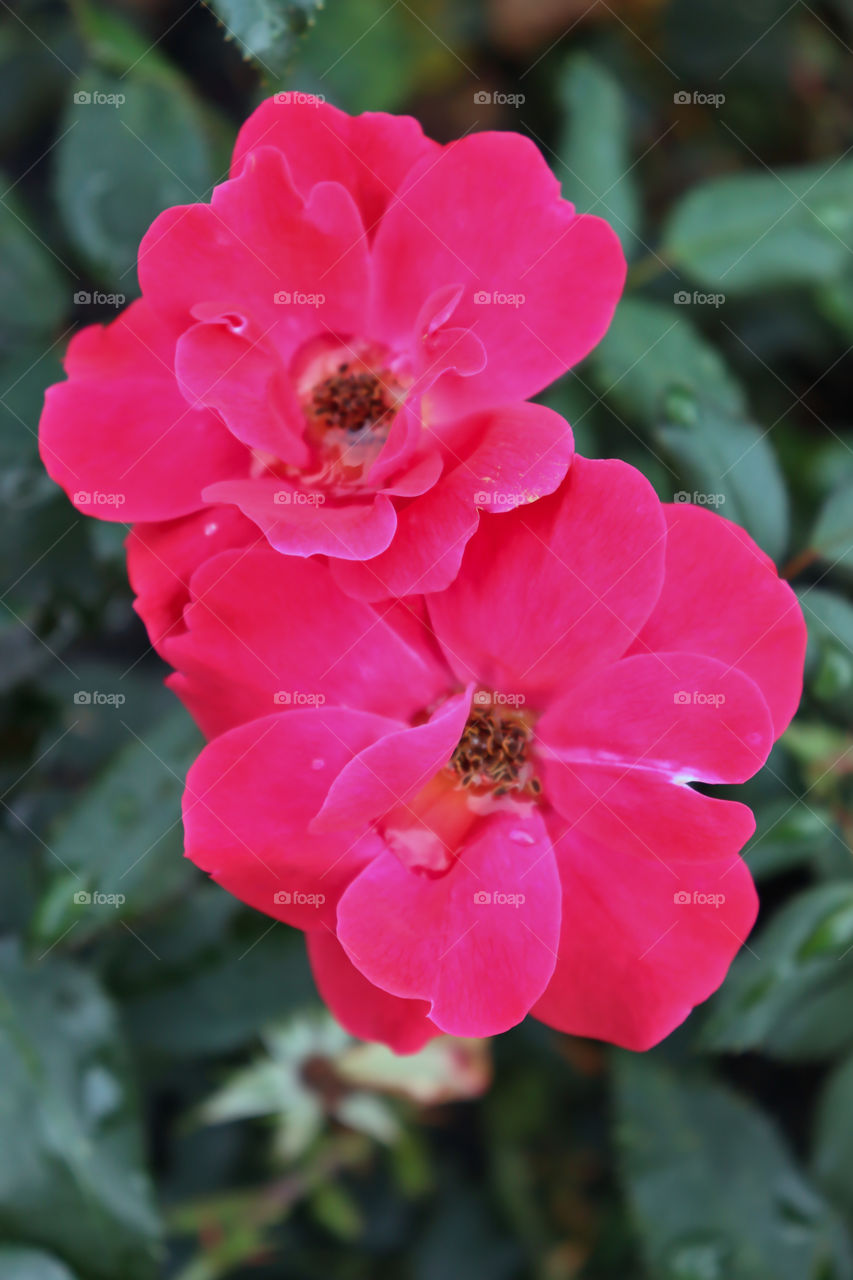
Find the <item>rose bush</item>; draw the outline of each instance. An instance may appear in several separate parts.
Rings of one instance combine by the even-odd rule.
[[[755,920],[757,895],[739,851],[755,827],[748,807],[697,791],[692,784],[743,782],[758,770],[797,707],[806,633],[796,598],[762,551],[735,525],[699,507],[661,504],[648,482],[626,463],[576,458],[559,493],[506,516],[484,516],[453,585],[439,594],[378,606],[346,596],[330,567],[279,555],[267,547],[220,551],[195,572],[181,630],[161,643],[176,672],[169,681],[212,739],[189,774],[184,809],[187,854],[225,888],[256,908],[304,930],[320,991],[352,1032],[410,1051],[439,1031],[477,1037],[507,1030],[530,1012],[554,1027],[640,1049],[659,1041],[717,987]]]

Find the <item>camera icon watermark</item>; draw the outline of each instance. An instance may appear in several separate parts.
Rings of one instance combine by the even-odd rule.
[[[94,705],[120,707],[127,701],[125,695],[120,693],[105,693],[95,690],[77,690],[73,696],[74,705],[85,706]]]
[[[725,704],[726,700],[725,694],[721,692],[712,692],[679,690],[673,694],[673,703],[680,706],[693,705],[721,707]]]
[[[73,298],[74,305],[88,305],[121,307],[126,303],[126,295],[119,293],[106,293],[99,291],[78,290],[74,293]]]
[[[74,92],[73,99],[75,105],[84,105],[109,106],[116,108],[123,106],[126,102],[126,95],[119,93],[105,93],[98,91],[81,91]]]
[[[507,706],[517,708],[524,705],[526,701],[526,694],[484,689],[478,689],[473,696],[473,706],[480,707]]]
[[[325,95],[319,94],[312,94],[295,91],[283,91],[275,94],[273,100],[276,105],[310,105],[317,106],[325,104],[326,100]]]
[[[673,302],[677,305],[711,306],[718,308],[726,302],[726,295],[722,293],[707,293],[697,290],[690,291],[680,290],[674,293]]]
[[[300,891],[278,890],[273,894],[273,902],[277,905],[293,905],[319,907],[325,904],[326,896],[321,893],[307,893]]]
[[[518,107],[524,104],[526,100],[525,95],[520,93],[506,93],[499,91],[490,91],[480,90],[473,93],[473,101],[475,105],[505,105],[513,107]]]
[[[297,690],[279,690],[273,694],[273,703],[278,706],[309,707],[319,707],[325,705],[326,695],[320,692],[308,692]]]
[[[274,505],[319,506],[325,503],[327,497],[324,493],[314,490],[279,490],[274,493],[273,498]]]
[[[688,91],[681,90],[673,93],[673,101],[675,105],[704,105],[711,106],[717,109],[725,103],[727,97],[722,93],[707,93],[698,90]]]
[[[98,491],[76,491],[73,496],[73,505],[79,508],[91,506],[110,506],[121,507],[126,501],[126,496],[121,493],[106,493]]]
[[[106,893],[98,891],[92,892],[85,890],[77,890],[72,897],[75,905],[111,906],[115,908],[122,906],[126,901],[126,895],[119,893]]]
[[[709,905],[718,909],[727,901],[724,893],[706,893],[698,890],[690,891],[679,890],[673,893],[673,904],[682,906],[693,905]]]
[[[525,894],[509,892],[478,890],[473,893],[473,903],[478,906],[508,906],[518,908],[526,902]]]
[[[526,297],[523,293],[510,293],[498,291],[477,290],[473,296],[474,305],[485,305],[508,306],[515,308],[525,305]]]
[[[312,306],[316,309],[326,304],[326,296],[321,293],[306,293],[299,291],[278,290],[273,297],[274,305]]]
[[[676,491],[673,495],[673,501],[680,504],[691,503],[702,506],[718,507],[723,505],[727,499],[723,493],[708,493],[697,491]]]
[[[474,495],[474,504],[479,507],[502,507],[513,508],[536,501],[540,495],[529,491],[515,492],[511,493],[501,492],[477,491]]]

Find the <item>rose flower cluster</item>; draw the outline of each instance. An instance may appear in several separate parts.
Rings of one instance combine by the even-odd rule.
[[[662,503],[644,475],[621,461],[576,457],[569,424],[531,398],[587,354],[609,326],[625,277],[619,241],[602,219],[575,214],[537,148],[516,133],[477,133],[443,146],[425,137],[415,120],[374,113],[353,118],[314,99],[266,101],[240,130],[230,176],[205,203],[166,210],[147,232],[138,254],[142,296],[111,324],[83,329],[66,352],[67,380],[48,391],[39,434],[44,465],[84,513],[129,521],[128,571],[151,642],[174,671],[168,681],[209,739],[187,778],[184,805],[186,855],[225,889],[258,910],[304,931],[319,993],[351,1032],[410,1053],[439,1033],[479,1037],[503,1032],[530,1014],[557,1029],[641,1049],[658,1042],[716,989],[756,918],[756,893],[740,852],[755,827],[750,809],[693,785],[743,782],[759,769],[799,702],[805,641],[803,618],[791,590],[744,530],[704,508]]]

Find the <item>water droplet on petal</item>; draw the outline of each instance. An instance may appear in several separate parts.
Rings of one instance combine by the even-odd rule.
[[[317,771],[322,770],[325,766],[326,763],[324,759],[320,758],[316,758],[312,760],[311,765],[312,770]]]
[[[215,521],[208,521],[204,527],[204,533],[206,536],[210,536],[216,532],[219,524]]]
[[[535,838],[530,832],[523,829],[512,829],[509,834],[509,839],[517,844],[529,846],[535,844]]]

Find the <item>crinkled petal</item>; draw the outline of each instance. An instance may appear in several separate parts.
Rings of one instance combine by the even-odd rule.
[[[535,394],[589,352],[605,333],[624,283],[625,263],[616,233],[600,218],[576,215],[573,206],[560,198],[560,185],[532,141],[514,133],[478,133],[449,144],[435,157],[424,158],[408,175],[381,222],[374,241],[375,282],[374,305],[376,334],[389,341],[413,334],[422,301],[443,286],[462,285],[463,293],[453,315],[453,326],[472,329],[487,351],[488,365],[482,372],[466,378],[449,372],[433,394],[442,416]]]
[[[347,765],[333,782],[322,808],[312,824],[312,829],[319,830],[365,825],[401,806],[405,807],[442,767],[447,765],[464,731],[469,712],[473,689],[450,698],[424,723],[401,729],[370,745]]]
[[[347,560],[362,560],[376,556],[388,547],[393,539],[397,523],[395,510],[391,500],[382,493],[346,502],[326,502],[323,491],[305,490],[290,480],[262,477],[249,479],[228,480],[205,487],[204,496],[208,502],[234,504],[263,531],[272,547],[288,555],[305,557],[322,554]]]
[[[82,512],[104,519],[123,521],[159,521],[187,514],[203,507],[202,490],[206,484],[248,471],[248,453],[211,411],[190,408],[180,391],[173,370],[176,330],[153,314],[145,301],[136,301],[109,326],[89,326],[71,340],[66,357],[68,380],[48,388],[40,424],[40,453],[46,469]]]
[[[247,155],[259,147],[276,146],[285,157],[296,189],[305,197],[317,183],[328,180],[340,183],[353,195],[361,212],[366,232],[370,232],[387,207],[408,170],[418,161],[437,156],[442,148],[424,135],[418,121],[410,117],[371,112],[354,117],[307,94],[281,93],[264,101],[241,127],[234,150],[232,175],[239,173]]]
[[[264,546],[223,554],[203,565],[192,579],[192,602],[185,612],[183,632],[163,642],[163,655],[180,673],[169,681],[208,735],[243,721],[267,714],[279,708],[329,703],[368,710],[407,721],[448,690],[451,675],[416,612],[402,606],[375,608],[341,594],[326,564],[284,556]]]
[[[530,805],[524,813],[496,813],[481,821],[450,871],[437,877],[406,868],[390,850],[382,853],[354,879],[339,902],[337,936],[355,965],[371,982],[396,996],[430,1001],[430,1018],[443,1031],[462,1036],[485,1036],[499,1033],[520,1022],[544,989],[554,968],[560,925],[560,893],[555,861],[543,819]]]
[[[461,680],[475,679],[492,689],[519,694],[533,707],[542,707],[593,669],[609,664],[626,650],[650,613],[660,593],[664,570],[665,526],[660,503],[650,484],[637,470],[620,461],[591,461],[576,455],[559,492],[498,519],[486,516],[468,545],[459,574],[446,591],[430,597],[429,609],[437,635]]]
[[[256,545],[262,543],[262,535],[254,525],[232,507],[213,507],[173,521],[136,524],[126,540],[128,577],[136,596],[134,607],[144,622],[150,639],[155,646],[166,637],[183,630],[183,612],[190,599],[189,584],[193,573],[206,561],[226,549]]]
[[[478,511],[508,512],[553,492],[562,482],[573,456],[573,436],[567,423],[553,411],[535,404],[521,404],[476,414],[457,424],[450,440],[442,443],[446,457],[445,473],[428,493],[398,511],[397,530],[390,548],[367,563],[349,564],[335,570],[346,591],[365,599],[441,591],[456,577],[467,543],[479,523]]]

